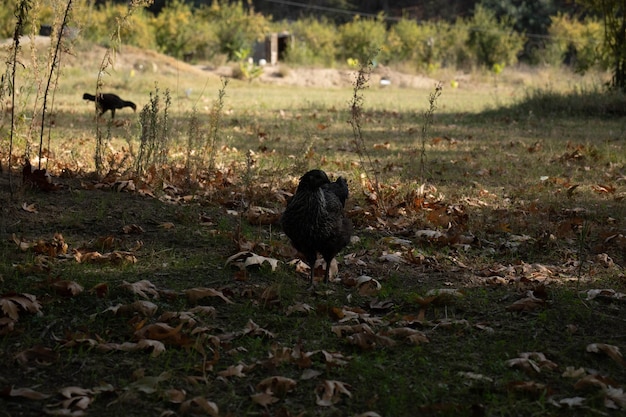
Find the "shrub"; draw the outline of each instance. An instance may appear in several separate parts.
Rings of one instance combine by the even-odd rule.
[[[202,7],[196,11],[197,18],[202,20],[207,21],[211,31],[215,36],[220,53],[226,54],[229,60],[236,60],[236,53],[242,50],[253,50],[255,41],[261,40],[269,31],[269,22],[263,15],[254,12],[252,8],[246,11],[241,1],[222,4],[219,0],[215,0],[210,7]]]
[[[286,61],[292,64],[301,64],[318,65],[331,67],[334,66],[337,50],[336,46],[337,30],[334,24],[330,23],[324,18],[320,20],[310,18],[306,18],[294,22],[288,27],[293,37],[293,41],[289,44],[286,56]]]
[[[597,64],[604,68],[607,68],[606,62],[602,61],[600,50],[602,45],[601,40],[604,36],[604,29],[602,23],[594,18],[588,17],[581,21],[562,14],[552,17],[552,23],[549,29],[549,33],[551,37],[551,41],[547,48],[549,52],[554,58],[555,63],[561,63],[565,62],[572,65],[577,71],[584,71]]]
[[[460,42],[452,36],[451,25],[445,22],[425,22],[420,24],[413,20],[402,19],[390,29],[387,44],[383,54],[388,62],[401,63],[409,63],[417,69],[430,71],[456,62],[454,45],[463,44],[467,36],[461,38]]]
[[[127,16],[125,23],[120,29],[120,41],[124,43],[147,49],[156,49],[155,35],[151,20],[151,16],[145,10],[138,8],[134,10],[132,14],[128,15],[128,6],[110,3],[106,3],[96,8],[88,4],[77,10],[74,14],[78,23],[82,26],[82,36],[86,39],[90,41],[107,47],[111,45],[111,35],[124,16]]]
[[[468,47],[478,65],[492,68],[496,65],[510,65],[517,62],[517,56],[523,49],[524,43],[524,39],[523,35],[513,31],[513,23],[509,17],[504,17],[498,20],[494,12],[479,4],[475,7],[473,17],[467,21],[469,36],[467,42]]]
[[[173,0],[164,7],[156,18],[153,19],[156,42],[160,51],[164,53],[178,58],[182,58],[184,54],[195,52],[201,42],[201,39],[191,7],[180,0]]]
[[[382,14],[375,19],[362,19],[357,14],[352,21],[345,24],[339,28],[339,38],[337,39],[339,56],[340,60],[344,61],[350,58],[353,59],[365,60],[384,45],[386,38],[386,29]]]
[[[39,28],[40,24],[52,25],[54,15],[53,6],[49,2],[29,2],[28,7],[29,11],[26,17],[24,26],[20,32],[25,35],[32,33],[36,35],[39,33]],[[15,16],[16,6],[25,0],[4,0],[1,8],[0,6],[0,39],[13,37],[17,20]]]

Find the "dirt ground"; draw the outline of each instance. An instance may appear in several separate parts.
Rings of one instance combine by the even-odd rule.
[[[133,69],[137,71],[159,73],[166,75],[174,73],[193,73],[212,74],[218,77],[232,77],[236,64],[216,65],[209,63],[200,63],[192,64],[180,61],[166,55],[157,52],[124,45],[114,57],[115,66],[117,70]],[[341,68],[292,67],[282,63],[275,65],[267,65],[258,80],[262,83],[278,85],[317,87],[321,88],[350,87],[354,81],[355,69]],[[379,85],[384,78],[390,85],[405,88],[431,88],[438,80],[424,75],[403,73],[382,65],[377,65],[372,72],[370,80],[373,85]],[[106,47],[90,45],[89,48],[76,47],[64,60],[65,65],[75,66],[77,64],[87,66],[99,65],[106,52]],[[34,40],[38,48],[42,49],[49,47],[50,37],[36,36]],[[20,45],[27,51],[31,40],[26,36],[21,38]],[[0,48],[8,47],[12,42],[9,38],[0,42]]]

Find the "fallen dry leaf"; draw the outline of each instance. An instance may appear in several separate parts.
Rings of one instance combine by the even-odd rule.
[[[249,251],[243,251],[229,257],[226,262],[226,265],[232,264],[233,266],[238,267],[241,271],[251,266],[255,266],[260,267],[263,263],[267,262],[271,267],[272,271],[276,270],[279,261],[277,259],[269,258],[259,255]]]
[[[224,377],[229,377],[234,376],[239,377],[243,377],[247,376],[243,373],[244,365],[240,364],[236,365],[232,365],[230,366],[226,369],[222,371],[218,372],[218,375]]]
[[[616,362],[622,366],[626,366],[626,364],[618,347],[614,345],[605,344],[601,343],[592,343],[587,346],[586,349],[587,352],[600,353],[604,353]]]
[[[256,389],[259,391],[271,394],[283,395],[293,390],[297,384],[296,381],[290,378],[279,376],[272,376],[264,379],[257,384]]]
[[[246,335],[260,336],[263,337],[275,338],[275,334],[267,330],[262,328],[253,321],[250,318],[243,330],[243,334]]]
[[[193,398],[182,403],[180,407],[180,412],[183,414],[199,415],[202,414],[208,415],[214,417],[219,417],[219,409],[216,403],[210,401],[203,397],[198,396]]]
[[[225,301],[228,304],[235,304],[231,300],[226,297],[221,291],[216,290],[212,288],[191,288],[193,289],[186,290],[185,293],[189,300],[189,301],[194,302],[198,301],[200,299],[207,297],[218,297]]]
[[[616,388],[609,386],[603,390],[605,395],[605,407],[613,409],[626,409],[626,394],[622,388]]]
[[[163,394],[164,399],[165,399],[169,402],[173,403],[178,404],[182,403],[185,400],[186,396],[186,391],[183,389],[167,389]]]
[[[78,295],[83,292],[84,288],[79,284],[73,281],[62,280],[56,281],[51,284],[52,289],[61,295],[66,296],[74,296]]]
[[[127,225],[123,226],[122,230],[124,234],[141,234],[145,232],[143,228],[141,226],[134,224],[129,224],[131,225]]]
[[[0,296],[0,306],[4,314],[16,322],[19,318],[19,311],[25,311],[31,313],[40,313],[42,307],[41,305],[34,295],[26,293],[22,293],[20,294],[8,294]]]
[[[288,307],[286,311],[286,315],[288,316],[296,312],[300,312],[308,314],[314,310],[313,307],[305,303],[297,302],[297,303],[293,305]]]
[[[320,406],[329,407],[337,403],[341,400],[340,396],[345,395],[351,398],[351,392],[349,391],[350,385],[336,380],[326,380],[318,386],[315,392],[316,396],[316,404]]]
[[[149,298],[148,293],[153,298],[157,299],[159,296],[158,290],[154,284],[147,280],[141,280],[134,283],[130,283],[123,281],[120,287],[128,290],[144,298]]]
[[[50,395],[39,392],[29,388],[14,388],[10,386],[0,390],[0,397],[19,397],[26,398],[30,400],[41,400],[46,399],[50,397]]]
[[[22,210],[32,213],[36,213],[38,212],[35,206],[37,205],[35,203],[29,204],[28,205],[25,201],[22,205]]]
[[[263,392],[262,393],[258,393],[251,395],[251,398],[253,402],[264,407],[266,407],[279,401],[279,399],[270,394]]]

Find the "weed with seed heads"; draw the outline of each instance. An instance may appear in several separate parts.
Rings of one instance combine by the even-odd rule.
[[[133,12],[143,7],[147,7],[153,3],[153,0],[131,0],[128,5],[128,8],[125,14],[116,20],[117,24],[110,36],[110,45],[104,55],[100,65],[97,78],[95,95],[98,96],[100,93],[104,84],[103,77],[110,65],[113,65],[117,52],[122,44],[121,39],[121,33],[123,28],[128,25]],[[104,145],[105,141],[108,142],[108,137],[103,137],[98,117],[96,117],[96,146],[94,158],[96,174],[101,176],[104,171],[104,151],[106,147]]]
[[[203,153],[203,159],[208,160],[208,170],[211,171],[215,168],[215,161],[217,154],[217,149],[219,145],[219,134],[220,126],[224,104],[224,99],[226,95],[226,88],[228,85],[228,79],[222,77],[221,82],[221,86],[218,92],[218,96],[213,105],[209,119],[209,134],[207,143],[205,145],[205,149]]]
[[[353,86],[353,94],[350,103],[350,118],[349,122],[352,128],[354,143],[357,154],[361,165],[365,172],[377,195],[377,200],[380,206],[385,204],[381,194],[381,189],[378,177],[378,173],[380,170],[377,160],[373,159],[366,145],[362,130],[362,116],[364,99],[362,92],[369,87],[368,85],[373,66],[373,60],[378,52],[369,55],[365,60],[359,62],[359,66]]]
[[[425,184],[426,180],[425,174],[426,166],[426,141],[427,143],[430,128],[433,124],[434,114],[437,109],[437,101],[441,95],[442,91],[442,84],[438,83],[436,86],[434,91],[429,94],[429,108],[424,112],[423,117],[424,119],[421,130],[420,143],[420,149],[419,153],[420,157],[419,162],[419,173],[421,184]]]
[[[139,139],[140,143],[138,153],[135,162],[135,172],[138,176],[144,174],[150,166],[162,166],[166,164],[168,158],[169,144],[169,125],[168,112],[171,101],[169,90],[165,90],[165,97],[163,109],[161,111],[161,99],[158,87],[155,87],[155,91],[150,93],[150,103],[144,106],[140,114],[140,122],[141,130]]]

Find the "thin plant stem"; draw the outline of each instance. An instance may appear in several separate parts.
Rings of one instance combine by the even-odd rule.
[[[429,106],[423,115],[424,121],[422,125],[420,143],[419,175],[422,186],[426,182],[426,178],[425,174],[427,154],[426,153],[426,141],[427,143],[430,128],[433,124],[434,114],[437,109],[437,101],[442,92],[442,84],[438,83],[435,87],[434,91],[429,94]]]
[[[38,168],[41,169],[41,163],[43,152],[43,139],[47,106],[47,102],[53,75],[57,66],[60,61],[59,52],[63,36],[63,31],[66,26],[70,10],[71,10],[72,0],[68,0],[67,6],[66,6],[63,20],[57,34],[57,41],[51,65],[43,98],[43,108],[42,112],[40,133],[39,150],[39,154]]]
[[[8,161],[9,179],[9,184],[11,199],[13,196],[13,192],[14,190],[11,171],[11,162],[12,158],[15,129],[15,84],[17,61],[17,54],[19,50],[20,35],[30,8],[30,2],[27,0],[20,1],[16,7],[15,15],[17,19],[13,39],[13,55],[10,62],[11,68],[11,79],[10,83],[11,95],[11,124],[9,144],[9,157]]]

